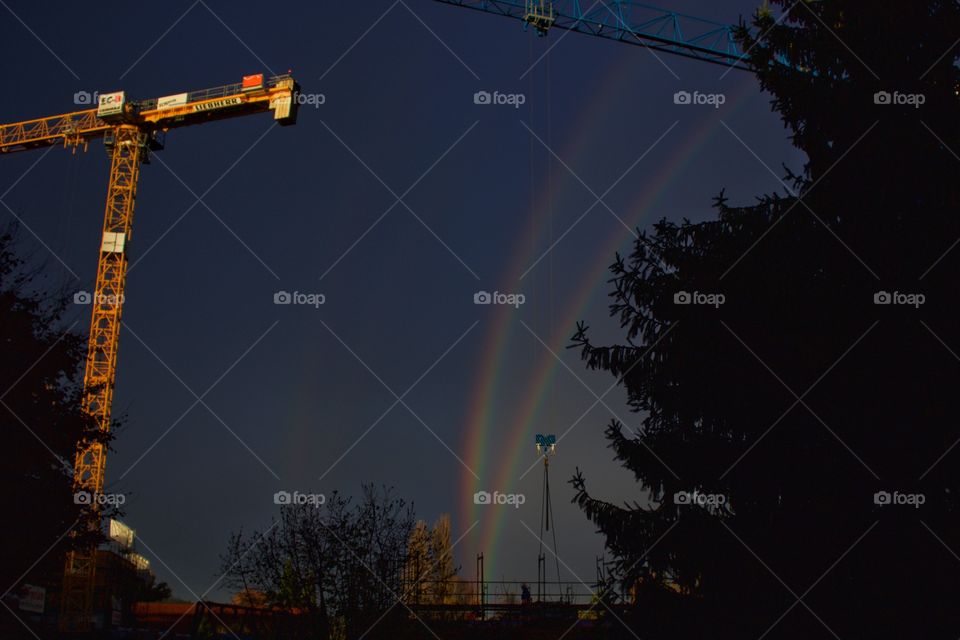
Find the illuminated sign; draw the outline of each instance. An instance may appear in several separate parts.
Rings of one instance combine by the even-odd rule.
[[[133,529],[116,519],[109,519],[109,535],[110,539],[116,542],[124,548],[129,549],[133,548],[135,533]]]
[[[177,107],[186,104],[188,95],[187,93],[182,93],[174,95],[161,97],[157,99],[157,109],[160,110]]]
[[[124,251],[125,239],[125,234],[121,232],[110,232],[107,231],[103,232],[101,250],[102,252],[113,253],[121,253]]]
[[[44,609],[46,593],[44,588],[28,584],[24,584],[21,588],[20,592],[19,607],[20,610],[36,613],[43,613]]]
[[[136,569],[142,571],[146,571],[150,569],[150,561],[142,555],[135,553],[131,553],[129,556],[129,560],[133,563]]]
[[[231,97],[218,100],[201,103],[194,105],[194,112],[200,112],[214,110],[222,108],[240,105],[244,101],[239,97]]]
[[[123,91],[104,94],[100,94],[99,98],[97,116],[100,117],[122,114],[125,101],[125,95]]]
[[[241,87],[243,91],[259,90],[263,88],[264,80],[263,73],[245,76],[243,75]]]

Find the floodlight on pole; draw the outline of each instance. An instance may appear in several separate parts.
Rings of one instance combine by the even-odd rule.
[[[544,544],[543,537],[544,531],[549,532],[554,519],[553,514],[549,480],[549,459],[556,453],[556,436],[552,434],[535,434],[535,444],[538,455],[542,456],[544,464],[543,484],[541,506],[540,548],[538,554],[538,591],[545,596],[546,576],[546,566],[543,551]],[[561,577],[555,526],[553,532],[553,543],[554,547],[552,552],[556,559],[557,580],[559,585]]]
[[[556,436],[552,434],[547,435],[537,434],[535,437],[535,441],[537,452],[545,456],[555,454],[556,444]]]

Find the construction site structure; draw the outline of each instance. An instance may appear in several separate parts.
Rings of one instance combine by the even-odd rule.
[[[102,432],[110,431],[122,306],[125,299],[126,275],[140,166],[149,161],[149,154],[163,149],[167,130],[270,111],[278,125],[295,125],[300,88],[289,73],[267,78],[262,73],[243,76],[239,83],[142,100],[129,100],[123,90],[98,94],[97,107],[0,126],[0,155],[56,145],[85,151],[92,140],[102,139],[111,159],[104,218],[94,293],[91,298],[92,314],[84,374],[83,405]],[[68,553],[65,565],[59,624],[62,632],[85,632],[91,630],[96,561],[96,546],[81,544]],[[73,472],[74,492],[85,492],[97,514],[104,485],[106,447],[99,441],[78,442]]]

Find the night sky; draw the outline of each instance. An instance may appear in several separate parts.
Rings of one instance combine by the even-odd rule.
[[[231,531],[269,526],[276,491],[359,493],[363,481],[390,484],[429,522],[450,512],[462,576],[473,579],[475,553],[485,552],[488,579],[535,579],[541,478],[533,434],[561,435],[551,472],[563,580],[591,582],[603,542],[574,504],[567,480],[579,465],[593,494],[616,502],[639,495],[630,475],[613,463],[601,431],[613,415],[637,425],[609,375],[585,371],[577,352],[565,349],[577,319],[588,321],[599,341],[618,339],[617,323],[607,313],[607,271],[616,251],[629,251],[635,226],[644,229],[660,218],[703,220],[722,188],[736,205],[777,189],[783,163],[798,171],[804,162],[749,74],[577,34],[537,37],[513,21],[426,0],[323,3],[99,3],[59,10],[23,0],[0,1],[0,66],[5,86],[0,123],[75,111],[75,93],[121,90],[137,100],[238,82],[243,74],[292,71],[305,95],[323,95],[323,105],[303,104],[296,127],[280,128],[267,113],[172,131],[163,150],[141,170],[114,410],[127,418],[107,463],[107,490],[128,496],[125,521],[137,530],[140,550],[178,597],[229,598],[218,585],[220,555]],[[79,292],[93,288],[109,162],[100,142],[83,154],[54,148],[10,155],[0,165],[0,218],[21,221],[23,242],[48,264],[49,281]],[[757,1],[673,1],[670,9],[733,23]],[[525,494],[522,507],[473,505],[478,490]],[[674,105],[673,93],[683,90],[725,94],[724,105]],[[520,307],[473,304],[478,290],[525,296]],[[523,105],[475,105],[477,91],[524,94]],[[277,291],[324,295],[323,306],[273,304]],[[70,315],[85,332],[90,307],[77,306]]]

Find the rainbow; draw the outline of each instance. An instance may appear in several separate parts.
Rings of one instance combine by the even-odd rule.
[[[468,405],[464,438],[465,461],[481,478],[480,486],[468,471],[461,472],[461,503],[465,505],[459,517],[460,525],[465,529],[482,514],[473,503],[472,494],[479,489],[508,491],[518,480],[520,466],[536,462],[532,442],[556,373],[562,366],[549,351],[538,344],[542,353],[526,388],[520,396],[525,402],[513,412],[509,427],[510,441],[497,441],[498,451],[509,452],[507,456],[491,456],[489,451],[493,421],[506,355],[511,352],[518,329],[522,340],[535,340],[517,320],[512,308],[503,306],[497,308],[482,351],[485,355],[479,367],[473,395]],[[705,117],[678,142],[673,131],[659,143],[673,150],[668,160],[659,162],[657,171],[626,211],[618,213],[629,226],[636,227],[650,218],[654,208],[686,167],[719,128],[713,118]],[[616,252],[628,252],[634,239],[620,224],[606,241],[595,250],[595,263],[585,269],[558,318],[553,333],[541,337],[554,353],[560,354],[569,342],[576,321],[581,319],[593,297],[607,286],[606,272]],[[588,143],[593,140],[591,124],[616,105],[617,91],[625,74],[623,67],[633,62],[627,57],[608,74],[596,99],[582,112],[572,138],[557,154],[567,162],[585,153]],[[481,525],[466,543],[464,553],[483,550],[488,571],[496,576],[495,560],[507,509],[484,510]],[[502,282],[514,285],[547,244],[519,242]],[[757,90],[751,77],[740,81],[728,99],[722,115],[726,118]],[[548,226],[550,212],[544,204],[529,217],[528,233],[520,237],[543,237]],[[606,215],[598,205],[581,224],[594,215]],[[547,193],[535,201],[548,204]],[[500,463],[496,470],[488,469],[494,460]],[[643,170],[646,158],[633,171]]]

